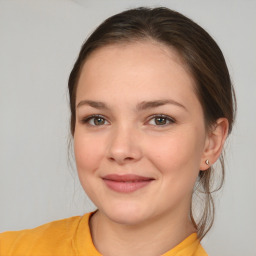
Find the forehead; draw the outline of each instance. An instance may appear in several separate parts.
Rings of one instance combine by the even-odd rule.
[[[128,93],[132,90],[137,93],[141,92],[149,95],[156,92],[165,93],[167,89],[174,90],[179,94],[183,90],[190,92],[194,92],[194,81],[186,66],[176,50],[154,41],[144,41],[146,42],[127,43],[108,45],[94,51],[87,59],[82,69],[78,83],[77,98],[86,94],[101,93],[111,96],[108,92],[113,90],[117,93]]]
[[[188,73],[190,69],[186,66],[188,66],[181,56],[175,48],[156,41],[152,39],[141,40],[129,42],[123,42],[110,44],[99,48],[95,50],[91,53],[89,55],[86,59],[84,64],[82,70],[90,64],[94,62],[101,61],[107,61],[111,62],[111,59],[107,58],[112,57],[121,54],[127,57],[119,60],[128,62],[133,59],[135,61],[141,57],[145,62],[149,60],[153,64],[151,61],[156,61],[156,58],[158,55],[159,59],[168,58],[174,62],[178,65],[182,66]],[[136,52],[136,55],[131,53]]]

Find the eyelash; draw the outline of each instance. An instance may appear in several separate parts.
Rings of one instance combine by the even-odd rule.
[[[160,125],[152,125],[155,126],[167,126],[167,125],[176,123],[176,120],[173,118],[172,118],[169,116],[161,114],[156,114],[149,117],[147,123],[148,123],[152,120],[156,119],[157,118],[161,118],[165,119],[167,123]],[[103,125],[96,125],[94,122],[94,125],[93,124],[89,124],[90,121],[97,118],[102,119],[107,122],[108,122],[106,118],[104,116],[100,115],[91,115],[81,120],[81,121],[83,124],[87,124],[91,126],[102,126]],[[106,123],[102,124],[105,125],[105,124]]]
[[[97,126],[99,125],[95,125],[89,124],[90,121],[97,118],[102,119],[105,121],[107,121],[105,117],[101,115],[91,115],[87,117],[81,120],[81,121],[83,124],[87,124],[91,126]]]
[[[162,114],[155,114],[157,115],[150,116],[148,120],[148,122],[151,120],[153,120],[157,118],[162,118],[166,120],[167,123],[168,121],[168,123],[161,125],[153,125],[156,126],[167,126],[167,125],[176,123],[176,120],[173,118],[172,118],[169,116]]]

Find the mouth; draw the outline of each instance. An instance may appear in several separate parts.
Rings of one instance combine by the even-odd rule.
[[[130,174],[124,175],[111,174],[103,177],[103,181],[104,181],[108,188],[117,192],[124,193],[130,193],[140,189],[150,184],[155,179],[151,177],[147,177]]]

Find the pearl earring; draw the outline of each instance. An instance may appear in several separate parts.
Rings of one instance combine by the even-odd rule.
[[[209,161],[208,159],[204,162],[208,165],[209,165]]]

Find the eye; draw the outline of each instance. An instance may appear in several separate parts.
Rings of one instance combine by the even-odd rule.
[[[105,125],[110,123],[102,116],[100,115],[93,115],[91,116],[90,116],[82,120],[82,123],[88,124],[92,126],[100,126]]]
[[[167,124],[175,123],[174,119],[168,116],[164,115],[156,115],[154,116],[150,119],[148,123],[151,125],[162,126],[169,125]]]

